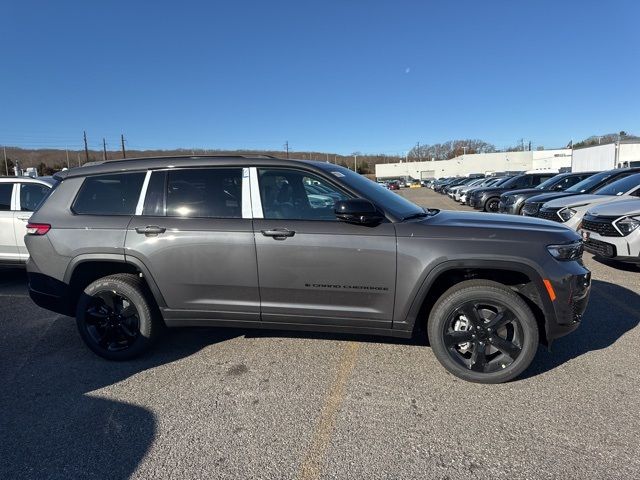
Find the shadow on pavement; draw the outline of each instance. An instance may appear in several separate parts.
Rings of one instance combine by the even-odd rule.
[[[4,371],[2,377],[6,379],[0,393],[0,478],[7,479],[31,478],[36,479],[60,478],[65,479],[99,478],[122,479],[129,478],[149,450],[156,434],[157,420],[152,412],[142,407],[100,397],[99,389],[122,381],[143,371],[187,357],[202,348],[237,336],[240,332],[228,329],[189,330],[181,328],[162,338],[152,352],[140,359],[127,362],[109,362],[94,355],[81,343],[73,318],[57,317],[31,346],[32,350],[22,363],[0,366]],[[0,349],[15,348],[0,336]],[[34,317],[45,311],[29,307]],[[15,352],[13,357],[19,360],[24,352]]]
[[[559,339],[554,342],[550,351],[541,346],[532,364],[520,378],[531,377],[553,369],[573,359],[591,351],[603,349],[612,345],[627,332],[637,326],[640,321],[640,296],[631,290],[611,283],[593,280],[590,301],[582,322],[578,329],[565,337]]]
[[[593,255],[593,260],[601,264],[620,271],[640,273],[640,264],[636,264],[628,263],[617,261]]]

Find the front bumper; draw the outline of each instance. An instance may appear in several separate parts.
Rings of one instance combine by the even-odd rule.
[[[575,330],[579,326],[588,304],[591,286],[591,273],[585,268],[577,262],[571,262],[577,265],[576,271],[557,280],[551,282],[556,296],[552,303],[555,316],[555,321],[551,321],[547,318],[547,339],[549,343],[554,340],[563,336]]]
[[[517,203],[507,204],[502,200],[500,200],[498,208],[499,213],[510,214],[516,215],[519,211],[520,204]]]
[[[608,258],[631,263],[640,263],[640,231],[634,231],[629,235],[622,237],[617,237],[603,236],[596,232],[582,229],[579,232],[583,238],[585,250],[593,254],[601,257]]]

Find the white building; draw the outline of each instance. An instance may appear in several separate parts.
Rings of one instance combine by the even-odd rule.
[[[612,143],[576,149],[573,151],[572,172],[606,170],[616,168],[634,166],[640,166],[640,141],[636,140],[620,140],[622,141]]]
[[[466,176],[472,174],[487,174],[497,172],[511,172],[533,170],[533,169],[559,171],[560,168],[567,168],[571,166],[571,149],[516,152],[502,152],[462,155],[449,160],[413,162],[405,162],[376,165],[376,175],[377,179],[408,177],[415,179],[437,178],[455,176]]]

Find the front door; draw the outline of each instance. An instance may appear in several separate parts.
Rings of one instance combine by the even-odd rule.
[[[221,167],[217,168],[187,168],[153,172],[148,182],[144,204],[130,222],[126,239],[126,255],[136,257],[145,264],[161,291],[168,308],[164,315],[174,320],[185,319],[249,320],[256,321],[260,319],[256,255],[248,191],[248,169],[239,168]]]
[[[391,222],[372,227],[343,223],[335,218],[333,207],[334,201],[350,197],[339,186],[328,179],[306,171],[289,168],[251,168],[251,186],[262,317],[263,322],[301,323],[312,325],[336,325],[387,328],[391,328],[395,291],[396,269],[396,242],[395,231]]]

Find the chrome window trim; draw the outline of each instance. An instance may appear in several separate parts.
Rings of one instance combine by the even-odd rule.
[[[148,185],[152,174],[152,170],[147,170],[142,186],[138,201],[136,207],[134,215],[138,216],[142,215],[144,207]]]

